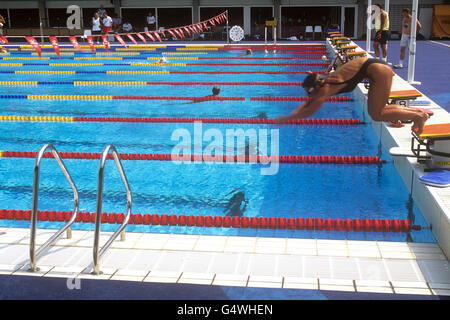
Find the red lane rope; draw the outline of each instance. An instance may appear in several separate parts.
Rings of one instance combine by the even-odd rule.
[[[170,71],[170,74],[306,74],[310,72],[311,71]],[[314,71],[314,73],[326,74],[326,71]]]
[[[250,101],[306,101],[310,99],[309,97],[274,97],[268,96],[266,97],[250,97]],[[353,101],[354,99],[348,96],[338,96],[336,97],[332,97],[326,98],[327,103],[328,102],[342,102]]]
[[[187,123],[200,122],[204,123],[243,124],[269,124],[292,125],[296,124],[301,125],[359,125],[363,123],[358,119],[296,119],[290,120],[280,123],[276,123],[277,119],[244,118],[156,118],[134,117],[73,117],[70,121],[77,122],[128,122],[151,123]]]
[[[242,101],[246,100],[245,97],[223,97],[217,96],[195,97],[173,96],[112,96],[112,99],[119,100],[180,100],[203,101]]]
[[[386,162],[380,160],[378,156],[317,156],[284,155],[280,156],[240,155],[188,155],[156,154],[146,153],[142,154],[138,153],[120,153],[118,157],[122,160],[142,160],[165,161],[195,161],[227,163],[235,162],[244,163],[267,163],[271,162],[286,163],[326,164],[346,164],[350,165],[363,164],[378,164]],[[59,152],[60,157],[64,159],[101,159],[101,153],[79,152]],[[10,158],[35,158],[38,152],[27,151],[2,151],[0,156]],[[43,153],[43,158],[53,158],[53,154],[50,152]],[[112,154],[109,154],[107,159],[113,159]]]
[[[229,85],[233,86],[248,85],[252,85],[275,86],[301,86],[303,82],[177,82],[151,81],[147,81],[146,84],[149,85],[209,85],[207,86],[214,85]]]
[[[323,55],[315,54],[317,55],[309,55],[290,57],[198,57],[197,60],[211,60],[216,59],[225,60],[223,59],[230,60],[281,60],[292,60],[313,59],[322,59]],[[328,59],[330,57],[326,56],[327,60]]]
[[[374,232],[409,232],[413,230],[421,230],[421,226],[417,225],[411,225],[408,219],[334,219],[312,218],[258,217],[239,217],[200,215],[196,216],[190,215],[145,214],[136,213],[130,215],[129,224],[142,225],[182,226],[197,227],[211,227],[269,229],[314,230],[339,231]],[[72,211],[38,211],[38,221],[64,222],[70,220]],[[11,220],[31,220],[31,210],[14,210],[2,209],[0,212],[0,219]],[[101,223],[107,223],[111,224],[122,223],[125,217],[124,213],[109,213],[103,212],[101,215]],[[96,215],[94,212],[78,212],[75,222],[91,223],[95,223]]]
[[[307,63],[186,63],[186,66],[315,66],[328,67],[330,63],[309,62]]]

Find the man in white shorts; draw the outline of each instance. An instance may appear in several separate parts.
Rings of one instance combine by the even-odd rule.
[[[410,11],[408,8],[404,8],[402,11],[403,18],[402,23],[402,34],[400,44],[400,59],[398,64],[393,67],[398,69],[403,68],[403,62],[405,55],[405,50],[408,45],[409,48],[409,44],[411,32],[411,28],[412,14],[411,16]],[[417,21],[417,31],[421,29],[421,25],[419,21]]]

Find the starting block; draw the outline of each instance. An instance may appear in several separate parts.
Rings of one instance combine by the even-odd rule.
[[[418,162],[423,162],[431,169],[443,169],[450,170],[450,123],[444,123],[442,124],[437,124],[425,125],[422,134],[418,135],[412,130],[411,148],[410,150],[397,147],[390,148],[389,153],[394,156],[416,157]]]
[[[356,45],[348,45],[346,46],[342,46],[341,45],[340,50],[344,53],[348,51],[351,52],[355,50],[355,49],[359,47]]]
[[[360,57],[366,57],[367,55],[368,54],[364,51],[355,51],[351,52],[347,52],[346,55],[348,60],[350,60]]]
[[[418,91],[416,90],[402,90],[400,91],[391,91],[388,104],[395,104],[409,107],[409,102],[410,100],[414,100],[423,95]]]
[[[438,124],[426,125],[420,135],[417,135],[413,130],[413,135],[411,149],[418,159],[425,157],[423,153],[429,154],[430,158],[428,161],[428,165],[433,168],[440,169],[450,169],[450,123],[445,123],[443,124]]]

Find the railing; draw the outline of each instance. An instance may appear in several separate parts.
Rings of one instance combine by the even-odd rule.
[[[32,204],[30,244],[30,267],[29,271],[35,272],[40,270],[36,265],[36,260],[42,253],[45,250],[60,237],[63,232],[67,230],[67,238],[71,238],[72,235],[70,227],[75,220],[79,209],[79,198],[77,189],[71,177],[54,146],[50,144],[45,144],[39,151],[36,157],[34,168],[33,189]],[[49,147],[53,155],[69,183],[73,191],[74,199],[74,207],[72,215],[69,221],[60,229],[38,249],[36,251],[35,244],[37,223],[38,205],[39,178],[40,174],[40,164],[44,153]]]
[[[121,240],[125,241],[125,232],[124,230],[127,224],[131,214],[132,200],[132,194],[125,174],[117,152],[113,145],[107,145],[102,153],[100,161],[98,180],[97,197],[95,228],[93,252],[93,274],[101,274],[99,267],[99,261],[103,255],[120,233],[121,235]],[[104,169],[109,151],[111,151],[115,162],[127,192],[127,205],[126,214],[122,223],[101,249],[99,251],[99,244],[101,221],[104,174]]]

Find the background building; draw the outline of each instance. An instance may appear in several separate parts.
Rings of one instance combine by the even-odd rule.
[[[147,14],[150,10],[157,18],[157,27],[172,27],[186,25],[203,20],[225,10],[229,10],[230,25],[239,25],[243,27],[247,36],[254,39],[262,36],[264,32],[264,20],[274,17],[279,21],[277,33],[279,37],[286,37],[295,36],[299,38],[303,37],[307,26],[321,25],[323,29],[330,24],[338,24],[347,37],[360,38],[365,32],[365,25],[367,0],[257,0],[102,0],[13,0],[8,1],[0,0],[0,12],[7,20],[7,28],[39,28],[41,20],[44,28],[51,28],[64,27],[68,16],[65,9],[70,5],[77,5],[81,7],[82,21],[82,28],[89,28],[91,18],[94,12],[102,5],[111,14],[116,13],[120,16],[129,20],[136,29],[144,29]],[[432,18],[434,4],[444,4],[449,2],[444,0],[419,0],[419,18],[423,26],[421,33],[426,37],[430,37]],[[406,7],[411,8],[412,0],[390,0],[389,12],[392,32],[400,31],[401,17],[401,10]],[[223,25],[212,31],[215,38],[223,36]],[[385,0],[373,0],[372,3],[385,3]]]

